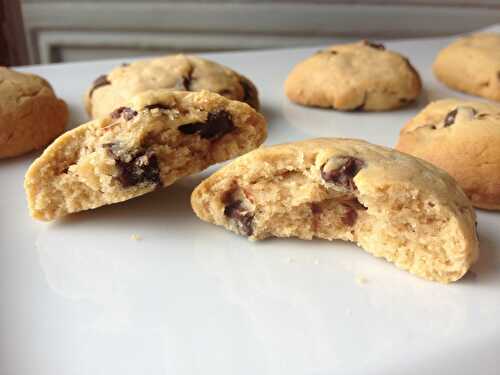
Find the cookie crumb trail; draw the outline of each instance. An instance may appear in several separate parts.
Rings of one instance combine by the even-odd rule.
[[[140,235],[136,234],[132,234],[131,237],[131,239],[135,241],[139,241],[143,239],[142,238]]]

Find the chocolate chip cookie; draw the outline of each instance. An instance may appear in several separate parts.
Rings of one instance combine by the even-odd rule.
[[[447,99],[434,102],[430,104],[402,128],[396,149],[426,160],[448,172],[455,178],[476,207],[495,210],[500,210],[500,105],[491,104],[483,102]]]
[[[25,188],[31,214],[35,219],[52,220],[68,214],[130,199],[150,192],[161,186],[166,187],[182,177],[196,173],[213,164],[238,156],[259,146],[266,139],[266,125],[264,117],[245,103],[230,100],[217,94],[204,91],[194,93],[165,90],[151,90],[137,95],[125,106],[117,108],[109,115],[82,125],[62,135],[30,166],[25,178]]]
[[[330,108],[347,111],[357,110],[370,111],[381,111],[399,108],[415,100],[421,92],[422,85],[419,75],[407,59],[399,54],[388,50],[381,44],[365,41],[352,44],[335,45],[322,50],[295,66],[289,75],[285,83],[285,93],[291,101],[303,105]]]
[[[41,77],[31,74],[18,72],[4,67],[0,67],[0,158],[12,157],[26,153],[33,150],[42,148],[64,131],[68,118],[68,110],[64,101],[57,98],[50,84]]]
[[[191,203],[195,212],[202,220],[219,225],[253,240],[259,240],[268,237],[296,237],[308,240],[316,237],[329,240],[338,239],[354,242],[370,253],[394,263],[398,267],[429,280],[448,282],[457,280],[463,276],[478,256],[478,241],[475,228],[475,213],[466,195],[449,175],[426,162],[393,150],[358,140],[322,138],[258,149],[238,158],[202,182],[192,193]]]
[[[259,109],[258,93],[256,87],[250,80],[238,73],[226,67],[211,61],[194,56],[180,54],[139,61],[129,64],[123,64],[110,72],[97,78],[87,92],[85,96],[86,111],[94,118],[105,116],[115,109],[126,104],[131,97],[145,90],[165,88],[182,91],[197,91],[206,90],[217,93],[231,99],[245,102],[254,108]]]
[[[477,33],[458,39],[439,52],[433,66],[433,70],[436,77],[442,82],[450,88],[474,95],[500,101],[500,33]]]

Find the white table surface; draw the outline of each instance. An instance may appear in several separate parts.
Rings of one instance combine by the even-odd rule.
[[[422,280],[373,257],[350,243],[277,239],[254,243],[197,219],[190,209],[189,196],[194,186],[215,167],[196,177],[188,178],[167,189],[126,202],[71,216],[54,223],[36,222],[29,217],[23,190],[23,175],[37,153],[0,162],[0,375],[253,374],[367,374],[499,374],[500,334],[500,213],[478,211],[481,255],[472,275],[452,285],[443,285]],[[432,76],[430,66],[438,50],[449,42],[451,38],[389,42],[387,46],[408,56],[421,74],[426,90],[417,104],[406,109],[385,113],[346,113],[300,107],[290,103],[283,94],[283,82],[293,65],[319,48],[309,48],[206,55],[249,76],[260,90],[263,111],[269,122],[269,144],[320,136],[356,137],[393,147],[400,127],[429,101],[449,96],[465,97],[447,89]],[[22,68],[46,77],[71,107],[71,127],[86,121],[81,98],[92,80],[123,61],[116,60]],[[130,237],[135,234],[143,238],[137,242]]]

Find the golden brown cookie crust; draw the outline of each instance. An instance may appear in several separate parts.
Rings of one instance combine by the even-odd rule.
[[[139,61],[117,67],[108,74],[98,77],[87,91],[85,95],[85,104],[87,112],[94,118],[103,117],[107,115],[115,109],[124,105],[134,96],[146,90],[161,89],[168,89],[186,91],[198,91],[205,90],[217,93],[233,100],[243,101],[258,110],[259,106],[258,92],[255,86],[249,79],[226,67],[211,61],[190,55],[179,54]]]
[[[66,133],[54,141],[30,167],[25,178],[25,188],[31,215],[39,220],[52,220],[68,214],[130,199],[147,193],[161,186],[167,187],[180,178],[196,173],[213,164],[238,156],[259,146],[265,139],[267,134],[265,118],[245,103],[230,100],[219,95],[205,91],[189,93],[166,90],[151,90],[137,95],[126,106],[115,111],[109,116],[86,123]]]
[[[296,65],[289,75],[285,83],[285,92],[289,99],[296,103],[308,106],[314,106],[349,111],[355,110],[372,111],[382,111],[394,109],[404,106],[413,101],[419,96],[422,86],[419,75],[407,59],[399,54],[385,49],[382,45],[364,41],[357,43],[331,46],[318,52],[314,55]]]
[[[193,210],[202,220],[219,225],[254,240],[270,237],[297,237],[303,239],[321,238],[330,240],[341,239],[354,242],[370,253],[394,263],[400,268],[427,279],[442,282],[451,282],[461,278],[478,257],[478,242],[475,227],[475,214],[470,202],[458,185],[449,175],[424,161],[396,151],[359,140],[323,138],[261,148],[238,158],[202,182],[194,191],[191,198]]]
[[[458,39],[439,52],[433,65],[433,71],[435,75],[439,80],[450,88],[470,94],[483,97],[494,100],[500,101],[500,34],[496,33],[477,33]]]
[[[500,210],[500,105],[476,101],[469,101],[453,99],[443,99],[430,104],[404,126],[401,130],[396,149],[428,161],[446,171],[455,178],[476,207],[493,210]]]
[[[4,67],[0,67],[0,158],[14,157],[34,150],[42,148],[64,131],[68,118],[68,110],[64,101],[56,97],[49,83],[42,78],[32,74],[17,72]]]

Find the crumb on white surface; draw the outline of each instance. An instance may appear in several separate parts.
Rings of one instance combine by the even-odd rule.
[[[368,281],[365,277],[361,276],[357,276],[356,279],[356,283],[359,285],[363,285],[367,283]]]
[[[295,261],[295,259],[291,257],[287,257],[286,260],[287,263],[291,263]]]
[[[132,234],[131,237],[132,240],[137,241],[139,241],[143,238],[137,234]]]
[[[319,265],[320,263],[318,259],[315,259],[314,262],[315,265]]]

